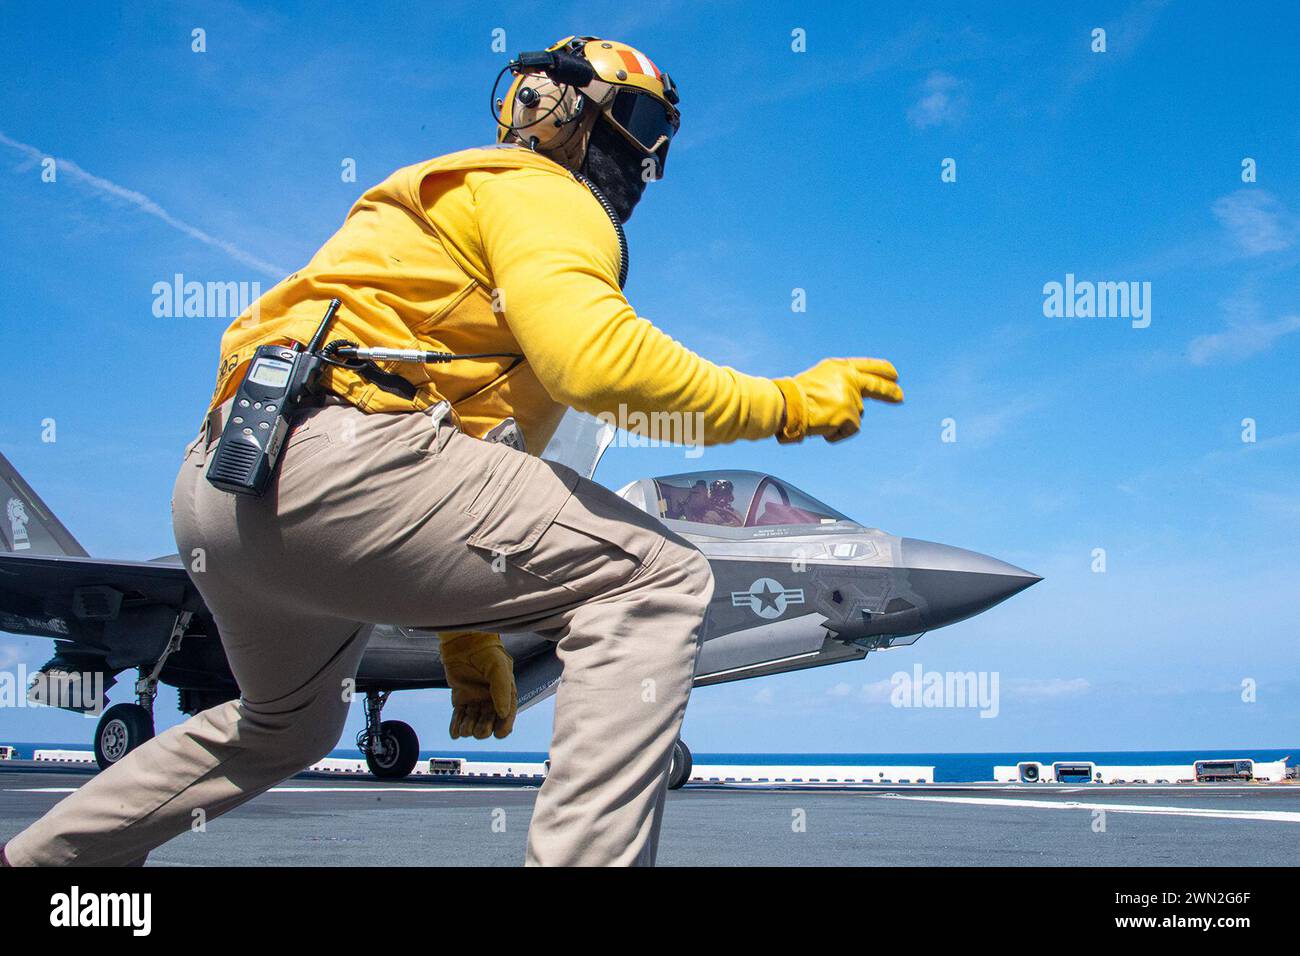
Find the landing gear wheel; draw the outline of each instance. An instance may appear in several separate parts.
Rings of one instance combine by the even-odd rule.
[[[149,711],[138,704],[122,703],[110,707],[102,716],[97,726],[94,747],[95,759],[101,770],[106,770],[140,745],[154,736],[154,723]]]
[[[690,778],[693,767],[693,758],[690,750],[682,740],[678,739],[674,745],[667,789],[674,790],[680,789]]]
[[[411,726],[402,721],[390,720],[380,723],[378,739],[372,741],[366,753],[366,761],[371,772],[377,777],[385,779],[399,779],[407,777],[413,770],[419,758],[419,737]]]

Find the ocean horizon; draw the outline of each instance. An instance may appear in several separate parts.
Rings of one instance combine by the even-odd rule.
[[[993,780],[993,767],[1014,764],[1023,760],[1035,760],[1047,763],[1058,761],[1089,761],[1104,765],[1188,764],[1201,759],[1249,758],[1259,762],[1272,762],[1287,759],[1292,766],[1300,756],[1300,746],[1292,748],[1220,748],[1126,751],[1026,749],[1013,752],[923,753],[749,753],[695,752],[692,757],[697,765],[723,764],[778,765],[881,765],[934,766],[936,783],[967,783]],[[546,751],[460,750],[452,748],[421,749],[421,760],[433,757],[455,757],[478,761],[537,763],[547,759]],[[87,743],[19,742],[14,744],[20,758],[30,759],[35,750],[48,749],[91,750]],[[355,747],[340,747],[331,752],[330,757],[358,759],[363,755]]]

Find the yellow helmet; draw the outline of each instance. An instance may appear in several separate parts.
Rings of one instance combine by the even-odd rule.
[[[602,117],[655,167],[655,178],[662,178],[671,139],[680,125],[679,94],[670,77],[639,51],[627,44],[593,37],[567,37],[543,51],[521,54],[504,69],[516,74],[503,99],[497,100],[498,142],[517,142],[544,154],[570,169],[578,170],[583,165],[593,124]]]

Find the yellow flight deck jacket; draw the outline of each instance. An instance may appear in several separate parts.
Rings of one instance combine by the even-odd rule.
[[[352,371],[327,366],[324,387],[366,412],[411,411],[449,400],[465,433],[480,438],[503,419],[514,416],[530,453],[540,455],[567,406],[593,414],[650,415],[667,411],[702,415],[703,441],[710,444],[773,436],[780,426],[784,404],[781,390],[771,381],[717,366],[691,352],[635,313],[619,288],[620,252],[614,225],[592,193],[561,165],[520,147],[489,147],[463,151],[401,169],[360,197],[339,229],[305,266],[267,292],[225,331],[214,407],[232,396],[255,349],[264,344],[308,343],[333,296],[343,301],[325,339],[349,339],[362,346],[434,350],[456,353],[507,352],[526,356],[512,368],[510,358],[458,360],[437,365],[381,364],[419,386],[412,402],[370,384]]]

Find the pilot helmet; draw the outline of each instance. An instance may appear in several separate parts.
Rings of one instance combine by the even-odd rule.
[[[734,487],[732,481],[725,479],[716,479],[710,485],[710,498],[725,504],[730,505],[734,500]]]

